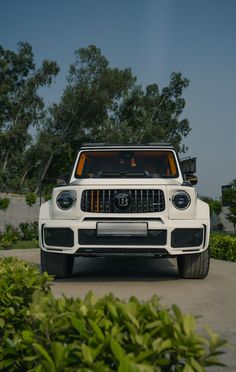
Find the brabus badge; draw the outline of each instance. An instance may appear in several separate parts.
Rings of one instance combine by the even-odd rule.
[[[125,210],[129,208],[132,202],[132,198],[131,198],[130,194],[129,194],[125,192],[122,192],[118,193],[114,196],[113,203],[116,209],[121,210]]]

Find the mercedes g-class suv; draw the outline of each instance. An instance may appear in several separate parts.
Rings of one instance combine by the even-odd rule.
[[[131,256],[136,255],[160,257],[176,257],[179,273],[182,278],[201,279],[207,276],[209,268],[209,252],[208,248],[210,227],[209,210],[208,205],[199,199],[193,186],[197,181],[197,177],[193,174],[196,169],[188,169],[188,162],[181,164],[173,147],[167,144],[131,145],[120,145],[89,144],[81,146],[70,179],[53,189],[52,199],[41,205],[39,223],[42,270],[59,277],[67,277],[72,273],[74,257],[79,256],[105,256],[118,255]]]

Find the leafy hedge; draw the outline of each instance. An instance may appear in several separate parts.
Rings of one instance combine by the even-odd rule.
[[[38,222],[34,222],[32,223],[21,223],[18,228],[17,228],[10,224],[6,225],[6,231],[2,234],[0,236],[0,250],[3,249],[13,249],[17,242],[22,241],[34,241],[34,246],[39,244],[34,240],[38,240]]]
[[[39,290],[46,294],[50,291],[49,284],[52,279],[47,273],[41,274],[38,268],[34,265],[32,265],[22,260],[19,260],[13,257],[7,257],[9,258],[0,259],[0,338],[7,330],[8,335],[15,332],[18,327],[24,326],[24,319],[30,303],[32,300],[32,295],[35,290]]]
[[[90,371],[107,372],[112,371],[129,372],[181,371],[188,372],[195,371],[199,372],[204,371],[206,366],[218,364],[217,356],[221,353],[220,348],[225,345],[225,341],[221,340],[215,333],[209,330],[208,338],[203,338],[196,333],[195,328],[196,318],[190,314],[182,314],[179,308],[174,304],[169,310],[160,305],[159,299],[155,296],[149,302],[140,302],[133,296],[126,302],[119,299],[110,294],[98,300],[90,291],[84,300],[63,297],[59,299],[55,299],[49,290],[49,283],[51,279],[47,274],[41,275],[35,267],[22,261],[14,259],[0,260],[0,278],[1,282],[0,303],[1,314],[0,319],[0,370],[15,371],[57,372],[62,371]]]
[[[221,234],[215,234],[211,236],[210,241],[210,245],[209,245],[211,253],[211,257],[217,259],[236,262],[236,237],[234,236],[227,235]]]

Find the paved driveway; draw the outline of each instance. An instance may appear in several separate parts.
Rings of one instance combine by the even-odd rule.
[[[128,298],[133,295],[143,300],[149,299],[153,294],[157,294],[161,299],[161,303],[168,306],[174,303],[178,304],[185,313],[190,312],[201,316],[198,322],[200,329],[206,323],[221,335],[233,344],[233,349],[228,351],[221,359],[228,365],[227,371],[236,372],[236,263],[225,262],[212,259],[211,262],[210,275],[204,280],[188,280],[180,279],[177,272],[175,260],[144,258],[112,258],[77,258],[75,261],[73,276],[69,279],[57,280],[52,284],[52,290],[55,296],[59,296],[63,293],[68,296],[84,296],[88,290],[92,290],[97,296],[101,296],[106,293],[112,292],[117,296],[121,298]],[[0,251],[0,255],[5,256],[14,255],[21,258],[27,259],[32,262],[39,263],[39,250],[14,250],[10,251]],[[221,371],[224,369],[212,368],[212,372]]]

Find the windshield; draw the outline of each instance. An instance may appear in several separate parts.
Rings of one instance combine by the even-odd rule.
[[[107,177],[112,178],[130,178],[135,177],[142,178],[146,177],[169,178],[173,178],[178,177],[178,172],[174,155],[172,151],[155,150],[149,151],[140,150],[136,151],[101,151],[95,150],[97,151],[85,151],[81,153],[77,164],[75,178],[103,178]]]

